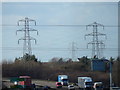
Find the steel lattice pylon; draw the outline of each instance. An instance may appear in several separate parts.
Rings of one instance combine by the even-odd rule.
[[[102,58],[103,57],[102,53],[103,54],[102,50],[104,49],[105,45],[102,40],[100,41],[98,36],[106,36],[106,34],[100,33],[98,31],[98,27],[103,27],[104,30],[104,25],[94,22],[95,23],[90,24],[86,26],[86,29],[88,29],[88,27],[92,27],[93,28],[93,32],[89,34],[86,34],[85,37],[86,39],[86,36],[92,36],[93,37],[91,43],[90,41],[87,45],[87,48],[89,44],[92,44],[92,57],[96,56],[98,58]]]
[[[31,44],[31,40],[34,40],[36,45],[36,39],[30,36],[30,31],[37,31],[37,35],[38,35],[38,31],[34,29],[31,29],[30,26],[30,22],[34,22],[34,25],[36,25],[36,21],[28,18],[27,16],[26,18],[18,21],[18,26],[21,26],[19,25],[23,23],[24,24],[24,28],[16,31],[16,35],[18,31],[23,31],[24,33],[24,37],[23,37],[18,40],[18,45],[20,40],[24,40],[23,49],[23,55],[27,54],[31,55],[32,53]]]

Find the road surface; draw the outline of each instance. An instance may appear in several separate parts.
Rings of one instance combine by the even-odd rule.
[[[32,85],[34,83],[37,87],[35,88],[40,88],[35,90],[43,90],[41,88],[45,87],[43,86],[48,86],[55,90],[68,90],[67,86],[63,86],[62,88],[56,88],[55,81],[46,81],[35,79],[32,80]],[[9,79],[3,79],[3,86],[9,88],[10,88],[10,85],[14,85],[12,83],[11,84]],[[74,90],[79,90],[78,87],[79,86],[75,86],[76,89]]]

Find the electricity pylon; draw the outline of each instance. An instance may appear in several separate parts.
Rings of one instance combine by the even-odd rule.
[[[104,30],[104,25],[94,22],[95,23],[90,24],[86,26],[86,29],[88,29],[88,27],[92,27],[93,28],[93,32],[89,34],[86,34],[85,37],[86,39],[86,36],[92,36],[92,41],[87,44],[87,48],[88,48],[88,45],[91,44],[92,44],[92,57],[96,56],[98,58],[102,58],[102,50],[104,49],[103,46],[105,47],[105,44],[103,43],[104,42],[99,40],[99,36],[105,36],[106,38],[106,34],[100,33],[98,31],[98,27],[102,27]]]
[[[24,37],[23,37],[18,40],[18,45],[19,43],[19,41],[22,40],[24,41],[23,48],[23,55],[27,54],[32,55],[31,42],[31,40],[34,40],[36,45],[36,39],[30,36],[30,31],[37,31],[37,35],[38,35],[38,31],[34,29],[31,29],[30,26],[30,22],[34,22],[35,27],[36,25],[36,21],[28,18],[27,16],[25,19],[19,20],[17,24],[18,24],[19,27],[21,23],[22,24],[23,23],[24,24],[24,28],[16,31],[16,36],[17,34],[17,32],[20,31],[24,32]]]

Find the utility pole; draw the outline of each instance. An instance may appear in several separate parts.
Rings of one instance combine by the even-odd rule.
[[[101,49],[101,46],[105,46],[103,42],[101,41],[99,41],[99,36],[106,36],[106,34],[100,33],[98,31],[98,27],[103,27],[104,30],[104,25],[94,22],[95,23],[90,24],[86,26],[86,29],[88,29],[88,27],[92,27],[93,28],[93,32],[89,34],[86,34],[85,37],[86,39],[86,36],[92,36],[92,41],[87,44],[87,48],[89,44],[92,44],[92,57],[96,56],[97,58],[101,58],[102,57],[101,54],[102,56],[101,51],[102,49],[103,51],[103,48]]]
[[[71,56],[72,60],[75,60],[76,58],[76,52],[78,48],[77,47],[76,43],[73,41],[71,44]]]
[[[75,57],[75,44],[76,43],[72,42],[72,58],[74,61]]]
[[[24,28],[16,31],[16,36],[18,31],[19,32],[20,30],[20,32],[24,32],[24,36],[18,40],[18,45],[19,43],[19,41],[22,40],[24,41],[23,48],[23,55],[28,54],[28,55],[32,55],[31,42],[31,40],[34,40],[36,45],[36,39],[30,36],[30,31],[36,31],[38,36],[38,31],[34,29],[31,29],[30,26],[30,22],[33,22],[36,27],[36,21],[28,18],[29,17],[25,17],[25,19],[19,20],[17,24],[19,25],[17,26],[22,26],[23,23],[24,27]]]
[[[102,58],[104,56],[103,51],[104,48],[105,50],[105,45],[103,41],[101,39],[100,44],[100,57]]]
[[[110,67],[109,71],[110,81],[110,90],[112,90],[112,60],[110,60],[109,63],[109,69]]]

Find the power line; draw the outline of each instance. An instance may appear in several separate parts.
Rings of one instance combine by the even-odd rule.
[[[52,4],[47,4],[49,3],[45,4],[46,3],[42,4],[44,3],[41,4],[41,2],[36,2],[38,3],[34,2],[31,3],[30,1],[30,3],[26,2],[28,3],[24,3],[20,2],[22,3],[21,5],[19,1],[19,4],[15,2],[14,3],[10,4],[12,3],[3,3],[3,5],[7,5],[8,7],[8,5],[13,6],[15,5],[20,6],[36,6],[36,5],[40,6],[49,5],[47,6],[51,5],[54,6],[52,5],[59,6],[57,5],[61,6],[63,5],[61,4],[65,2],[57,2]],[[92,5],[98,5],[96,6],[101,5],[99,6],[109,5],[116,6],[120,3],[118,2],[66,2],[68,4],[66,6],[70,3],[71,6],[76,4],[77,3],[77,5],[80,4],[78,5],[83,5],[83,4],[84,3],[84,5],[90,5],[94,6]],[[64,6],[65,6],[65,5],[64,4]]]
[[[39,27],[39,26],[42,27],[56,27],[54,26],[59,27],[86,27],[86,25],[67,25],[63,24],[65,25],[61,24],[57,24],[59,25],[35,25]],[[17,25],[15,25],[3,24],[4,25],[0,25],[0,26],[5,27],[5,26],[10,27],[14,27],[12,26],[17,27]],[[104,27],[120,27],[120,26],[116,25],[104,25]],[[28,25],[31,26],[35,26],[33,25]],[[19,26],[23,26],[25,25],[21,25]]]
[[[48,51],[71,51],[73,49],[69,48],[48,48],[38,47],[34,47],[31,49],[36,50],[41,51],[39,50]],[[18,50],[18,51],[22,49],[22,47],[0,47],[0,49],[4,51],[5,50]],[[91,48],[75,48],[75,51],[91,51],[93,49]],[[118,48],[106,48],[103,50],[110,51],[118,51]]]

